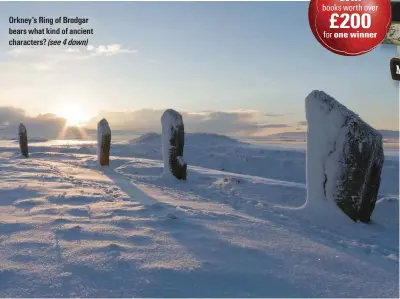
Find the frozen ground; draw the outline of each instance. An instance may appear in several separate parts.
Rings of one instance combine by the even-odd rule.
[[[93,142],[73,141],[69,142],[33,140],[30,144],[30,159],[22,158],[18,153],[18,144],[9,140],[0,140],[0,297],[399,297],[399,291],[399,163],[398,151],[387,148],[379,199],[370,224],[352,223],[318,223],[309,220],[300,208],[305,202],[305,155],[303,144],[274,142],[262,140],[248,144],[215,135],[187,135],[184,158],[190,166],[186,182],[162,178],[161,141],[158,134],[147,134],[133,141],[113,143],[111,168],[99,168],[96,161],[96,147]]]

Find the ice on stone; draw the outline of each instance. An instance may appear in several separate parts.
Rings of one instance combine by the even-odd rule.
[[[308,125],[307,140],[307,167],[306,171],[307,183],[307,202],[306,207],[313,210],[317,213],[330,213],[332,203],[336,204],[345,214],[355,221],[369,221],[375,205],[380,184],[380,180],[384,159],[382,138],[381,134],[365,122],[356,114],[322,91],[313,91],[306,97],[306,116]]]

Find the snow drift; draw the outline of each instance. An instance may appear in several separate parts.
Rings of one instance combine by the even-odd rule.
[[[326,210],[328,206],[334,203],[353,220],[369,221],[375,205],[379,189],[381,172],[384,160],[382,139],[382,135],[366,123],[356,114],[322,91],[313,91],[306,97],[306,116],[308,124],[307,141],[307,165],[306,169],[307,189],[307,208],[315,210],[324,217],[332,212]],[[329,206],[329,210],[336,209]]]

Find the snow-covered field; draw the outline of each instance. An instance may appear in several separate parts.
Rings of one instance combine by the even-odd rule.
[[[313,221],[301,208],[306,199],[305,180],[305,148],[302,142],[275,142],[271,140],[254,140],[250,145],[224,136],[197,134],[187,134],[184,157],[189,166],[187,182],[161,177],[163,167],[160,135],[151,133],[130,141],[113,142],[111,150],[111,167],[97,166],[96,145],[94,141],[54,141],[32,140],[29,145],[30,158],[21,158],[17,142],[9,140],[0,140],[0,297],[399,297],[399,150],[389,146],[385,147],[385,160],[379,199],[369,224],[346,222]]]

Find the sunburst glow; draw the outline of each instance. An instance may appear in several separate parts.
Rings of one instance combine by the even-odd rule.
[[[82,108],[77,106],[69,105],[64,107],[63,107],[59,113],[57,113],[59,116],[65,118],[67,122],[66,121],[66,126],[81,126],[88,120],[88,116],[87,116]]]

